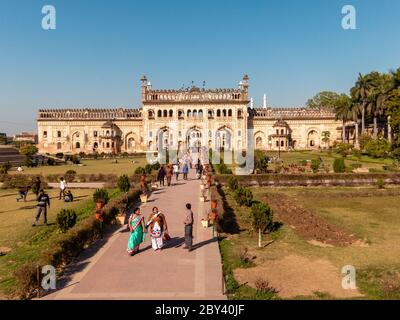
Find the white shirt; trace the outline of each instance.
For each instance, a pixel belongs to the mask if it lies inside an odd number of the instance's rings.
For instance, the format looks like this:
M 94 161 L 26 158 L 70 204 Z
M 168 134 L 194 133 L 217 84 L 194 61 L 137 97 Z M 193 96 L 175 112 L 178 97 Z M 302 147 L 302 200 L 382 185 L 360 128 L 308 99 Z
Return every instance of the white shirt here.
M 66 188 L 67 184 L 65 180 L 61 181 L 60 182 L 60 189 L 64 190 Z
M 173 165 L 173 169 L 174 173 L 177 173 L 179 169 L 178 165 Z

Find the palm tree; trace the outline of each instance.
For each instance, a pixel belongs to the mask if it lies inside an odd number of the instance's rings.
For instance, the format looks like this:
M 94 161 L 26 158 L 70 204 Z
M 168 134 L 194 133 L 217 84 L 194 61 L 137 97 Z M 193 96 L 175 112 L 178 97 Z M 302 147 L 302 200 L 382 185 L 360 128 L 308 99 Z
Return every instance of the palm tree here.
M 365 75 L 365 76 L 360 73 L 359 72 L 359 76 L 355 85 L 351 90 L 351 95 L 354 100 L 357 101 L 361 113 L 362 135 L 365 131 L 365 113 L 371 89 L 372 89 L 372 83 L 370 75 Z
M 341 94 L 339 98 L 337 99 L 335 104 L 336 118 L 338 120 L 342 120 L 343 123 L 342 128 L 342 142 L 345 143 L 346 141 L 346 122 L 350 120 L 352 120 L 353 116 L 353 102 L 351 98 L 347 95 L 345 94 Z

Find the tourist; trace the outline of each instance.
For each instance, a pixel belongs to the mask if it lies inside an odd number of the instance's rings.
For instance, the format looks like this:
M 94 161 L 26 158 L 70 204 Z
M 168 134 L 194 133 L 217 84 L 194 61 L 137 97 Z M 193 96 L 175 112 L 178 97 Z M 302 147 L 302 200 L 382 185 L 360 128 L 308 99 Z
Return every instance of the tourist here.
M 184 249 L 188 249 L 190 251 L 192 250 L 193 234 L 192 235 L 193 229 L 193 225 L 194 221 L 193 217 L 193 213 L 191 209 L 191 204 L 187 202 L 186 207 L 185 215 L 184 224 L 185 244 Z
M 173 174 L 173 171 L 170 165 L 168 165 L 166 170 L 166 174 L 167 184 L 169 186 L 171 186 L 171 182 Z
M 144 219 L 143 215 L 140 214 L 140 208 L 135 208 L 133 212 L 134 212 L 130 217 L 128 223 L 128 224 L 130 231 L 130 236 L 128 242 L 127 251 L 129 255 L 133 255 L 139 252 L 139 248 L 141 243 L 144 242 L 146 234 Z
M 159 170 L 157 175 L 157 179 L 159 182 L 160 187 L 163 186 L 164 186 L 165 172 L 164 166 L 161 166 Z
M 25 203 L 26 201 L 26 199 L 28 192 L 31 188 L 30 186 L 25 186 L 27 187 L 23 187 L 19 188 L 19 198 L 16 199 L 17 201 L 18 202 L 23 199 Z
M 145 174 L 142 174 L 140 178 L 140 187 L 143 193 L 146 193 L 147 191 L 146 176 Z
M 67 184 L 66 180 L 62 177 L 60 179 L 60 185 L 59 200 L 64 199 L 65 195 L 65 190 L 67 186 Z
M 203 172 L 203 166 L 200 162 L 200 159 L 198 163 L 196 166 L 196 174 L 198 179 L 200 179 Z
M 182 169 L 183 177 L 184 180 L 187 180 L 189 168 L 187 162 L 184 163 L 186 164 L 184 164 Z
M 45 225 L 47 225 L 47 207 L 51 208 L 50 207 L 50 200 L 49 196 L 45 193 L 43 189 L 41 189 L 39 193 L 38 200 L 37 198 L 38 203 L 36 207 L 36 211 L 35 220 L 33 224 L 32 225 L 33 227 L 37 225 L 39 221 L 40 216 L 43 212 L 44 224 Z
M 159 212 L 157 207 L 154 207 L 152 211 L 153 211 L 146 226 L 149 230 L 153 250 L 157 251 L 161 251 L 163 247 L 163 243 L 164 235 L 168 233 L 168 229 L 166 220 L 164 215 L 163 215 L 160 210 Z
M 176 177 L 176 181 L 178 181 L 179 173 L 179 164 L 178 162 L 174 164 L 173 167 L 173 173 L 174 173 Z
M 73 196 L 71 190 L 69 190 L 65 193 L 64 202 L 72 202 L 73 200 Z
M 40 177 L 36 177 L 36 180 L 34 182 L 35 189 L 34 191 L 36 196 L 36 200 L 38 198 L 40 190 L 41 190 L 41 181 Z

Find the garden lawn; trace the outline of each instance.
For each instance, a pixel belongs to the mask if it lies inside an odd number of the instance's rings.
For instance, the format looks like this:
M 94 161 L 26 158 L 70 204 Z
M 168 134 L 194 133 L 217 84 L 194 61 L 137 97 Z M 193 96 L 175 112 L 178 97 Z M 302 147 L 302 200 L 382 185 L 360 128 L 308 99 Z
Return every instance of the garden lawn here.
M 36 174 L 46 176 L 46 175 L 55 174 L 63 175 L 69 170 L 74 170 L 78 174 L 110 174 L 121 175 L 125 174 L 130 175 L 134 174 L 134 170 L 139 166 L 145 166 L 147 162 L 145 157 L 135 157 L 133 158 L 123 158 L 117 159 L 118 163 L 113 163 L 113 159 L 103 159 L 93 160 L 95 159 L 82 160 L 81 163 L 83 165 L 66 164 L 62 164 L 54 166 L 43 166 L 32 168 L 28 168 L 24 167 L 23 173 L 30 174 Z M 9 173 L 18 173 L 15 168 Z M 133 163 L 134 160 L 137 163 Z
M 48 226 L 43 226 L 43 219 L 41 216 L 38 227 L 32 227 L 32 223 L 34 219 L 36 202 L 32 193 L 28 194 L 27 202 L 16 202 L 17 190 L 0 190 L 0 248 L 11 250 L 7 255 L 0 256 L 0 295 L 10 294 L 15 282 L 13 274 L 17 267 L 40 255 L 41 252 L 45 249 L 60 236 L 55 225 L 56 216 L 62 208 L 71 209 L 75 209 L 78 217 L 77 223 L 88 216 L 93 213 L 95 205 L 92 199 L 93 190 L 85 189 L 74 189 L 73 192 L 75 198 L 73 203 L 66 203 L 58 199 L 58 189 L 47 190 L 50 197 L 51 206 L 48 212 Z M 110 195 L 114 198 L 119 192 L 114 190 Z
M 242 232 L 236 235 L 229 235 L 221 242 L 228 264 L 235 266 L 242 278 L 238 282 L 243 283 L 256 273 L 268 279 L 268 267 L 274 266 L 278 276 L 285 272 L 294 277 L 285 284 L 288 290 L 305 284 L 313 267 L 321 265 L 321 269 L 315 269 L 312 281 L 318 281 L 318 275 L 325 272 L 328 277 L 332 276 L 333 281 L 340 281 L 340 269 L 347 264 L 356 267 L 356 284 L 364 299 L 400 299 L 400 212 L 398 206 L 400 187 L 391 187 L 380 191 L 376 187 L 354 188 L 298 188 L 252 188 L 256 200 L 262 200 L 266 194 L 277 193 L 289 196 L 295 206 L 302 207 L 323 218 L 330 223 L 351 233 L 360 239 L 359 243 L 349 246 L 334 247 L 311 243 L 297 235 L 293 226 L 284 225 L 271 234 L 263 235 L 263 244 L 268 246 L 257 249 L 257 233 L 252 231 L 249 209 L 244 207 L 238 207 L 233 198 L 233 193 L 225 188 L 228 204 L 234 211 Z M 335 298 L 335 294 L 315 289 L 309 294 L 294 296 L 289 298 L 309 298 L 314 299 Z M 243 257 L 257 257 L 249 264 Z M 326 288 L 326 282 L 322 277 L 321 288 Z M 249 252 L 244 255 L 244 248 Z M 331 273 L 336 273 L 335 278 Z

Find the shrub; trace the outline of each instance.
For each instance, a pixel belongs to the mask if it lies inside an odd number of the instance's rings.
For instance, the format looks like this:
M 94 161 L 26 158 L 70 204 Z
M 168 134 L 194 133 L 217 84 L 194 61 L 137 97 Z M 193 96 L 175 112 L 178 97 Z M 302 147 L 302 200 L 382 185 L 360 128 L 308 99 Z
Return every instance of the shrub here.
M 145 169 L 142 167 L 140 166 L 136 168 L 134 172 L 136 174 L 143 174 L 145 173 Z
M 159 170 L 161 166 L 159 162 L 157 162 L 153 164 L 152 167 L 153 170 Z
M 76 171 L 72 170 L 68 170 L 68 172 L 67 170 L 64 177 L 67 182 L 71 182 L 74 181 L 76 175 Z
M 362 164 L 360 163 L 353 163 L 350 165 L 353 169 L 357 169 L 362 167 Z
M 15 189 L 28 186 L 31 182 L 29 181 L 28 177 L 22 174 L 17 174 L 13 175 L 7 175 L 4 180 L 3 183 L 2 188 L 5 189 Z
M 94 202 L 103 201 L 104 203 L 108 203 L 109 197 L 108 191 L 102 188 L 100 189 L 96 189 L 96 190 L 93 194 L 93 198 Z
M 48 158 L 47 160 L 47 164 L 50 166 L 52 166 L 56 165 L 56 161 L 52 158 Z
M 375 158 L 386 158 L 390 155 L 391 146 L 390 144 L 386 139 L 382 138 L 381 139 L 375 140 L 371 140 L 366 144 L 365 149 L 366 153 L 371 156 Z
M 56 223 L 58 230 L 59 230 L 63 233 L 64 233 L 75 225 L 76 223 L 77 216 L 75 211 L 74 210 L 66 209 L 62 209 L 58 214 L 56 218 Z
M 273 212 L 271 208 L 267 205 L 263 203 L 259 202 L 257 202 L 252 204 L 251 210 L 252 216 L 252 224 L 254 228 L 258 230 L 259 236 L 258 242 L 258 246 L 261 247 L 261 233 L 265 231 L 267 229 L 271 229 L 271 228 L 273 224 Z
M 392 156 L 396 162 L 400 163 L 400 147 L 393 149 L 392 154 Z
M 370 136 L 366 134 L 361 134 L 359 137 L 359 142 L 360 150 L 364 151 L 367 144 L 372 140 L 371 136 Z
M 236 189 L 235 194 L 235 199 L 237 203 L 241 206 L 245 206 L 243 205 L 250 207 L 252 204 L 253 199 L 253 195 L 251 190 L 247 188 L 240 187 Z
M 385 185 L 385 181 L 382 179 L 378 179 L 376 183 L 377 187 L 380 189 L 384 189 Z
M 220 175 L 221 174 L 232 174 L 232 171 L 225 165 L 227 164 L 222 163 L 218 165 L 217 164 L 217 169 Z
M 9 162 L 7 162 L 3 164 L 0 167 L 0 174 L 7 174 L 8 172 L 12 167 L 11 163 Z
M 319 170 L 322 163 L 322 159 L 320 158 L 316 158 L 318 159 L 313 159 L 311 163 L 311 167 L 314 173 L 318 172 L 318 170 Z
M 258 150 L 255 150 L 254 157 L 254 167 L 257 172 L 263 173 L 267 172 L 268 168 L 269 160 L 270 160 L 266 154 L 262 151 Z
M 228 183 L 229 188 L 233 191 L 236 191 L 234 190 L 238 189 L 239 185 L 238 180 L 236 177 L 233 176 L 229 178 Z
M 144 168 L 145 173 L 147 174 L 151 174 L 152 170 L 153 170 L 153 166 L 150 164 L 146 164 Z
M 350 154 L 352 149 L 355 147 L 351 144 L 343 143 L 338 143 L 337 147 L 336 148 L 337 153 L 338 153 L 344 157 Z
M 127 175 L 123 175 L 119 177 L 118 180 L 117 184 L 119 189 L 123 192 L 128 192 L 131 186 L 130 183 L 129 179 Z
M 333 163 L 333 169 L 335 173 L 341 173 L 345 172 L 346 168 L 345 166 L 345 162 L 343 157 L 339 158 L 336 158 Z

